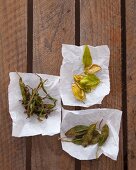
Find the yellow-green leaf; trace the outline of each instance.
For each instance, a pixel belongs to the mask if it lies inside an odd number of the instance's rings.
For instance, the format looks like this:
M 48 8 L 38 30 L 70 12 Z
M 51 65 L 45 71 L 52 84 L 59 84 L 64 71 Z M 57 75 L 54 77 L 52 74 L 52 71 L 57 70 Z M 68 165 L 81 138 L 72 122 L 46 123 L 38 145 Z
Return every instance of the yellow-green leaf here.
M 92 64 L 91 66 L 85 68 L 85 74 L 93 74 L 101 70 L 101 67 L 100 66 L 96 64 Z
M 73 77 L 75 82 L 79 83 L 84 76 L 80 74 L 78 75 L 74 75 Z
M 84 76 L 84 77 L 79 83 L 79 84 L 84 91 L 89 92 L 94 88 L 100 83 L 100 80 L 96 75 L 92 74 L 90 75 L 88 75 Z
M 83 59 L 82 58 L 83 62 L 84 68 L 88 67 L 92 65 L 92 59 L 89 47 L 88 47 L 86 44 L 84 48 Z
M 72 86 L 72 91 L 74 95 L 77 100 L 82 101 L 86 98 L 85 92 L 79 87 L 77 83 L 73 83 Z

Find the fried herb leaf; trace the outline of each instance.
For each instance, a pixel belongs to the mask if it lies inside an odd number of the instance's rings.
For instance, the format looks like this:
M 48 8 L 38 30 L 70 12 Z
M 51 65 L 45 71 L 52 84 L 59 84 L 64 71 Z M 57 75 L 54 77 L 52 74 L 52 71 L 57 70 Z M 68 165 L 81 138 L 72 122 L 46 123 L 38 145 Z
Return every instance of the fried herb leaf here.
M 107 124 L 105 124 L 102 129 L 101 134 L 99 138 L 98 145 L 101 146 L 105 143 L 109 135 L 109 128 Z
M 88 126 L 82 125 L 78 125 L 68 130 L 65 134 L 67 137 L 74 137 L 78 136 L 83 135 L 85 134 L 88 128 Z
M 82 60 L 84 67 L 84 68 L 89 67 L 91 64 L 92 66 L 92 59 L 89 47 L 86 45 L 85 44 L 84 51 Z
M 83 136 L 83 139 L 82 146 L 86 147 L 87 146 L 88 146 L 91 141 L 93 137 L 93 134 L 96 129 L 96 124 L 93 124 L 89 126 L 87 133 Z

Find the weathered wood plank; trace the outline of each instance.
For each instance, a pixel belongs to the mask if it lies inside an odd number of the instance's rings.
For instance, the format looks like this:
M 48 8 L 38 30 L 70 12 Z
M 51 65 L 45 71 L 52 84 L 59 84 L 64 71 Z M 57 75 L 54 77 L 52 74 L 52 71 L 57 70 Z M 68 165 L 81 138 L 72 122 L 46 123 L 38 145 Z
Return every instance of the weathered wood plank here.
M 60 67 L 62 61 L 61 50 L 61 43 L 74 43 L 74 37 L 75 33 L 74 20 L 75 16 L 74 15 L 74 1 L 72 0 L 66 1 L 68 0 L 63 0 L 59 1 L 55 0 L 40 0 L 38 1 L 34 0 L 34 46 L 33 67 L 33 71 L 36 72 L 57 75 L 59 75 Z M 35 170 L 37 169 L 40 170 L 46 169 L 51 170 L 74 170 L 74 160 L 67 154 L 62 150 L 61 145 L 59 140 L 58 142 L 58 135 L 52 137 L 46 137 L 38 136 L 32 138 L 32 169 Z
M 127 122 L 128 132 L 127 130 L 128 136 L 128 170 L 131 170 L 136 168 L 136 55 L 135 51 L 136 45 L 136 26 L 135 28 L 136 22 L 136 0 L 126 0 L 126 41 L 127 65 Z
M 24 138 L 21 139 L 17 138 L 11 137 L 11 120 L 8 111 L 7 88 L 8 90 L 9 78 L 8 73 L 11 71 L 15 71 L 15 69 L 19 71 L 26 71 L 27 62 L 26 55 L 26 28 L 27 30 L 26 23 L 26 9 L 27 5 L 26 0 L 14 1 L 16 0 L 11 0 L 3 1 L 5 0 L 0 0 L 0 169 L 3 170 L 25 170 L 26 165 L 25 161 L 26 161 L 25 157 L 26 153 L 25 146 L 26 143 Z
M 110 72 L 111 90 L 110 95 L 106 96 L 105 98 L 100 106 L 101 107 L 116 108 L 121 109 L 122 105 L 122 101 L 121 78 L 121 19 L 120 4 L 120 0 L 115 1 L 109 0 L 91 0 L 93 1 L 85 0 L 81 0 L 80 3 L 81 13 L 80 30 L 81 34 L 80 41 L 81 39 L 81 44 L 90 44 L 95 46 L 96 45 L 107 44 L 110 48 L 111 53 L 110 64 Z M 118 158 L 117 162 L 110 160 L 110 159 L 103 156 L 98 160 L 90 161 L 82 161 L 81 165 L 81 169 L 84 170 L 92 170 L 90 169 L 97 170 L 99 169 L 104 170 L 122 170 L 123 168 L 123 146 L 122 135 L 122 131 L 121 129 L 120 136 L 120 149 Z

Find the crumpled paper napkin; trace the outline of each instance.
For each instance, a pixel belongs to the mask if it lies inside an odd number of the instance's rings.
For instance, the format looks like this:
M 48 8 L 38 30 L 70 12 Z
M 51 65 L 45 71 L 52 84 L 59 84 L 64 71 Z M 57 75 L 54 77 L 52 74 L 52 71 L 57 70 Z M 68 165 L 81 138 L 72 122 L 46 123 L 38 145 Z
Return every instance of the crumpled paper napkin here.
M 23 99 L 22 98 L 20 89 L 19 84 L 19 77 L 16 72 L 12 72 L 9 74 L 10 78 L 10 83 L 8 89 L 9 106 L 9 110 L 12 120 L 12 136 L 18 137 L 39 135 L 37 134 L 47 135 L 51 136 L 60 132 L 61 114 L 61 101 L 59 91 L 59 79 L 61 79 L 57 76 L 48 75 L 44 74 L 39 74 L 45 81 L 45 79 L 49 80 L 45 83 L 45 89 L 46 87 L 48 93 L 53 97 L 57 99 L 56 108 L 55 106 L 55 111 L 51 112 L 51 114 L 47 117 L 49 118 L 42 121 L 37 120 L 37 116 L 35 115 L 29 118 L 25 118 L 28 116 L 24 113 L 25 110 L 23 106 L 19 100 Z M 25 84 L 26 84 L 33 88 L 37 87 L 40 81 L 39 77 L 35 74 L 29 73 L 19 73 L 23 80 Z M 41 90 L 40 92 L 40 96 L 45 95 Z
M 61 126 L 61 133 L 60 131 L 61 138 L 65 137 L 65 132 L 74 126 L 83 124 L 84 125 L 89 125 L 98 122 L 98 125 L 103 118 L 103 120 L 101 126 L 101 127 L 106 123 L 109 127 L 109 136 L 106 141 L 104 145 L 98 150 L 98 158 L 102 154 L 114 160 L 117 160 L 117 156 L 119 151 L 119 133 L 122 111 L 115 109 L 109 109 L 103 108 L 105 109 L 92 109 L 75 111 L 65 110 L 64 109 L 62 110 L 63 118 Z M 89 160 L 96 159 L 97 145 L 98 144 L 92 145 L 90 145 L 85 148 L 79 145 L 76 145 L 70 142 L 67 142 L 61 141 L 62 145 L 62 149 L 73 157 L 80 160 Z M 65 138 L 68 139 L 69 141 L 69 138 Z
M 79 46 L 63 44 L 62 47 L 62 52 L 63 60 L 62 65 L 60 71 L 60 94 L 64 105 L 77 106 L 87 107 L 91 106 L 95 104 L 101 104 L 102 101 L 105 96 L 109 94 L 110 90 L 109 70 L 108 67 L 109 67 L 109 63 L 110 53 L 109 49 L 107 45 L 95 46 L 97 47 L 88 46 L 90 49 L 91 55 L 93 60 L 93 64 L 98 64 L 103 69 L 99 72 L 95 74 L 100 78 L 101 82 L 99 86 L 90 93 L 86 94 L 86 99 L 84 103 L 80 101 L 76 100 L 72 92 L 71 86 L 74 81 L 73 79 L 73 75 L 83 73 L 83 68 L 82 59 L 84 48 L 84 46 Z

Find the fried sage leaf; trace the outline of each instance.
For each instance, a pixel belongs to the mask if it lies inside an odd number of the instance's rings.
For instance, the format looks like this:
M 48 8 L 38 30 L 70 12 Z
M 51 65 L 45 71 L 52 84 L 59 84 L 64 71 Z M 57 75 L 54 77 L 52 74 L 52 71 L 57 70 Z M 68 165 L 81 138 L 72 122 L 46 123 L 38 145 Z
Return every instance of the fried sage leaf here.
M 81 138 L 75 138 L 72 140 L 72 144 L 73 143 L 77 145 L 82 145 L 83 139 Z
M 101 67 L 100 66 L 96 64 L 92 64 L 91 66 L 87 67 L 86 67 L 84 72 L 86 73 L 84 74 L 93 74 L 101 70 Z
M 72 86 L 72 91 L 76 99 L 80 101 L 84 101 L 86 97 L 85 92 L 79 87 L 77 83 L 73 83 Z
M 92 139 L 90 143 L 91 144 L 97 144 L 99 140 L 100 134 L 97 130 L 94 130 Z
M 73 77 L 75 82 L 79 83 L 84 77 L 84 75 L 80 74 L 78 75 L 74 75 Z
M 80 82 L 79 83 L 79 84 L 84 91 L 86 92 L 90 92 L 92 89 L 97 87 L 98 84 L 99 86 L 100 80 L 96 75 L 92 74 L 91 75 L 87 75 L 83 77 L 85 78 L 82 78 Z
M 78 136 L 83 135 L 87 132 L 88 126 L 82 125 L 78 125 L 68 130 L 65 134 L 67 137 L 74 137 Z
M 98 146 L 102 146 L 106 141 L 109 135 L 109 128 L 107 124 L 105 124 L 102 129 L 100 137 L 99 136 Z
M 18 73 L 17 73 L 19 77 L 19 84 L 21 92 L 22 98 L 22 104 L 27 105 L 28 103 L 29 98 L 30 100 L 30 94 L 28 86 L 25 85 L 22 79 Z
M 85 44 L 84 51 L 82 60 L 84 67 L 84 68 L 89 67 L 91 64 L 92 66 L 92 59 L 89 47 L 86 45 Z
M 91 124 L 93 125 L 90 125 L 87 131 L 87 132 L 83 137 L 83 139 L 82 146 L 86 147 L 90 144 L 93 137 L 93 134 L 96 129 L 96 124 Z

